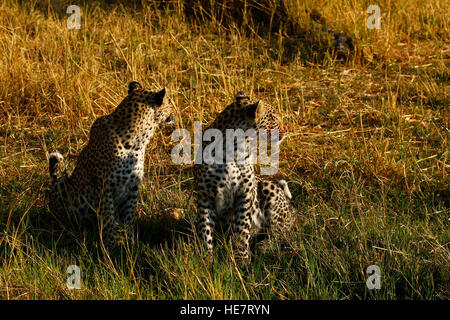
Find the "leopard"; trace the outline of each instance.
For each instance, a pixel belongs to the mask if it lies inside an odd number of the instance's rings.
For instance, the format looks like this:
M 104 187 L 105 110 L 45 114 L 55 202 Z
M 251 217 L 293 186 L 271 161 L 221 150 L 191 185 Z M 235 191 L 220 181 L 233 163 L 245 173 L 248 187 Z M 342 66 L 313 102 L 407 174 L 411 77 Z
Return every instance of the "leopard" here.
M 133 241 L 135 222 L 136 208 L 138 201 L 138 190 L 143 178 L 145 150 L 156 129 L 161 125 L 173 126 L 174 120 L 173 109 L 168 97 L 167 88 L 157 91 L 146 89 L 137 81 L 131 81 L 128 86 L 128 94 L 111 113 L 97 118 L 91 126 L 87 145 L 83 148 L 78 157 L 71 175 L 61 175 L 61 165 L 65 158 L 57 151 L 49 154 L 49 167 L 51 182 L 51 187 L 49 193 L 49 209 L 56 217 L 64 217 L 75 224 L 80 230 L 87 230 L 93 227 L 99 232 L 101 242 L 104 247 L 109 249 L 117 247 L 122 233 L 126 239 Z
M 212 259 L 214 234 L 216 227 L 225 225 L 229 227 L 233 235 L 233 242 L 236 246 L 236 257 L 245 263 L 250 262 L 251 258 L 250 245 L 251 229 L 263 227 L 259 224 L 264 220 L 258 198 L 257 183 L 253 158 L 254 154 L 246 148 L 254 139 L 251 135 L 245 136 L 245 144 L 240 143 L 233 137 L 229 137 L 226 133 L 228 129 L 247 131 L 248 130 L 267 130 L 267 135 L 271 134 L 274 130 L 278 130 L 280 139 L 284 134 L 284 127 L 279 114 L 271 105 L 263 101 L 252 101 L 244 92 L 240 91 L 235 95 L 235 100 L 225 108 L 205 130 L 214 129 L 220 131 L 223 142 L 223 154 L 228 156 L 227 144 L 233 146 L 234 156 L 228 158 L 223 163 L 217 162 L 208 163 L 205 158 L 201 161 L 195 161 L 194 168 L 194 176 L 196 184 L 197 198 L 197 224 L 200 235 L 206 244 L 207 252 L 210 262 Z M 206 142 L 202 143 L 202 151 L 206 150 Z M 226 143 L 230 138 L 233 139 L 230 143 Z
M 292 197 L 287 181 L 283 179 L 275 181 L 264 178 L 260 176 L 257 176 L 258 201 L 262 215 L 257 217 L 262 220 L 255 224 L 261 227 L 257 228 L 253 228 L 252 237 L 255 238 L 260 235 L 276 238 L 278 238 L 291 230 L 296 220 L 295 217 L 295 210 L 291 203 Z

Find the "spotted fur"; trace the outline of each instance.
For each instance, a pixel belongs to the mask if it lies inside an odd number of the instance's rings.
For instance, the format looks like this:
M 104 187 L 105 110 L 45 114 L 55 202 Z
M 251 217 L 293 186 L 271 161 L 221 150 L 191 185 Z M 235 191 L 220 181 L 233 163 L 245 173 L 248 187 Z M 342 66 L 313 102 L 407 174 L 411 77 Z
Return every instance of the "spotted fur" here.
M 198 194 L 197 206 L 200 232 L 206 242 L 208 252 L 211 256 L 213 249 L 213 234 L 217 224 L 225 223 L 232 228 L 239 257 L 246 261 L 250 259 L 249 243 L 252 224 L 261 220 L 258 216 L 262 215 L 258 200 L 257 187 L 254 166 L 249 152 L 241 148 L 236 141 L 233 141 L 235 153 L 235 158 L 220 164 L 208 164 L 204 163 L 195 165 L 194 170 Z M 271 130 L 278 129 L 282 136 L 281 121 L 273 107 L 263 102 L 253 102 L 245 94 L 238 92 L 233 103 L 228 106 L 220 113 L 212 124 L 205 129 L 217 129 L 222 132 L 224 149 L 227 143 L 226 129 L 241 129 L 245 131 L 249 129 L 266 129 L 269 135 Z M 244 162 L 238 162 L 236 157 L 243 152 Z M 246 137 L 247 145 L 250 141 L 250 137 Z
M 155 93 L 143 88 L 140 83 L 133 81 L 129 85 L 128 95 L 111 114 L 98 118 L 91 127 L 89 141 L 79 155 L 75 168 L 71 176 L 57 177 L 58 165 L 63 159 L 62 155 L 58 153 L 51 153 L 49 159 L 49 166 L 52 183 L 50 194 L 50 209 L 57 215 L 66 214 L 82 228 L 98 223 L 101 238 L 107 247 L 112 247 L 117 244 L 117 237 L 120 230 L 124 231 L 126 236 L 131 239 L 134 232 L 135 212 L 138 196 L 138 191 L 143 175 L 145 149 L 158 125 L 170 119 L 171 109 L 167 100 L 166 89 Z

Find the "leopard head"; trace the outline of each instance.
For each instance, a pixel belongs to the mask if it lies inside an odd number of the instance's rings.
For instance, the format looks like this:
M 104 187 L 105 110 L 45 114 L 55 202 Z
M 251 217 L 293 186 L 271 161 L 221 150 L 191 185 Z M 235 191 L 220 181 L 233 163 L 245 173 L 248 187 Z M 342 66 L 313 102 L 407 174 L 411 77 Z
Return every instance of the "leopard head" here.
M 150 107 L 154 112 L 154 117 L 153 121 L 158 124 L 165 122 L 173 121 L 172 109 L 170 105 L 169 100 L 167 96 L 167 89 L 165 88 L 159 91 L 155 92 L 149 91 L 151 90 L 144 89 L 140 83 L 136 81 L 130 81 L 128 89 L 128 96 L 124 99 L 127 99 L 133 105 L 135 109 L 139 109 L 148 110 Z
M 266 129 L 269 136 L 271 131 L 277 129 L 279 133 L 280 140 L 284 132 L 283 125 L 279 113 L 270 105 L 262 101 L 251 101 L 249 97 L 242 92 L 238 92 L 235 97 L 235 101 L 225 108 L 210 127 L 220 129 L 218 130 L 235 129 L 239 128 L 243 130 L 253 129 L 257 130 L 262 129 Z

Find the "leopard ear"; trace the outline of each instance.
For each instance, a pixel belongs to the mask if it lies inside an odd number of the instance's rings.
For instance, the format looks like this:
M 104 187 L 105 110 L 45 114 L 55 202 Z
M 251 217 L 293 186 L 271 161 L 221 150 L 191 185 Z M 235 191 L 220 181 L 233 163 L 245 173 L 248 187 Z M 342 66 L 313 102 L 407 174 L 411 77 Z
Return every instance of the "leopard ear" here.
M 256 111 L 255 119 L 259 119 L 263 118 L 263 117 L 266 113 L 267 112 L 267 108 L 265 103 L 261 103 L 259 100 L 257 103 L 258 105 Z
M 256 102 L 251 104 L 247 107 L 248 115 L 253 118 L 257 119 L 258 118 L 264 113 L 264 107 L 262 103 L 259 101 Z
M 155 101 L 158 105 L 162 105 L 164 100 L 165 94 L 166 96 L 166 90 L 167 92 L 166 88 L 164 88 L 160 91 L 155 93 Z
M 128 90 L 128 94 L 130 94 L 135 90 L 139 88 L 140 88 L 141 90 L 142 86 L 138 81 L 132 81 L 129 83 Z
M 236 93 L 235 98 L 237 103 L 240 103 L 244 100 L 249 100 L 249 97 L 241 91 L 240 91 Z

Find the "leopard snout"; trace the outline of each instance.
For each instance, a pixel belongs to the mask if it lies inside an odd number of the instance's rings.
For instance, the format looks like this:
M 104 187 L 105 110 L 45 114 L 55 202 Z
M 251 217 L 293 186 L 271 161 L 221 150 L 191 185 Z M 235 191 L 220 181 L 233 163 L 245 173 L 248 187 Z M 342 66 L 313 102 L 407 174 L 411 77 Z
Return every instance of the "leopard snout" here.
M 173 114 L 170 114 L 169 117 L 166 118 L 165 123 L 169 125 L 174 124 L 175 124 L 175 118 Z
M 175 119 L 174 114 L 170 114 L 163 122 L 161 125 L 162 127 L 163 134 L 168 136 L 172 134 L 172 131 L 176 129 L 176 123 Z

